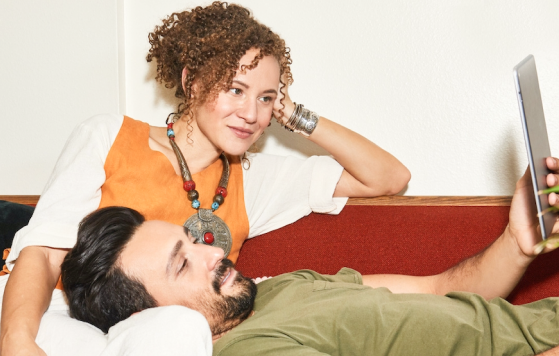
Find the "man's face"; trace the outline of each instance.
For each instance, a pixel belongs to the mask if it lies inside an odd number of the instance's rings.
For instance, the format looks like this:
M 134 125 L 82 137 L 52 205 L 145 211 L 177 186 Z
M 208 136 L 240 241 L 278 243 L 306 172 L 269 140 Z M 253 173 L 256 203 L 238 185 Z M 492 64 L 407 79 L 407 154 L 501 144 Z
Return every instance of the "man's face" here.
M 207 319 L 215 336 L 242 322 L 250 314 L 256 293 L 256 288 L 253 282 L 236 271 L 230 261 L 223 258 L 223 250 L 219 248 L 195 243 L 191 235 L 186 233 L 184 227 L 160 221 L 147 221 L 140 226 L 121 254 L 120 265 L 125 273 L 140 280 L 159 305 L 182 305 L 201 312 Z

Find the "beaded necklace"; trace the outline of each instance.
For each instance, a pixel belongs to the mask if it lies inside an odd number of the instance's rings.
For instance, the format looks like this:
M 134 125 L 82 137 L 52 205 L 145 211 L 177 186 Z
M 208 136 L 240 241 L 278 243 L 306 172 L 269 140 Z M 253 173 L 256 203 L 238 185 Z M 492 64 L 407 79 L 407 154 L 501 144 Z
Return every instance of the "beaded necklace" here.
M 224 257 L 227 257 L 232 247 L 232 240 L 231 233 L 226 223 L 220 218 L 212 213 L 222 205 L 227 194 L 227 188 L 230 172 L 229 163 L 224 153 L 221 153 L 220 158 L 223 164 L 223 171 L 212 204 L 211 209 L 200 209 L 199 195 L 183 155 L 180 149 L 175 142 L 175 135 L 172 122 L 167 125 L 167 134 L 170 143 L 177 158 L 180 168 L 183 181 L 183 189 L 189 193 L 187 195 L 192 207 L 198 211 L 185 221 L 184 225 L 195 239 L 196 243 L 201 243 L 222 248 L 224 251 Z

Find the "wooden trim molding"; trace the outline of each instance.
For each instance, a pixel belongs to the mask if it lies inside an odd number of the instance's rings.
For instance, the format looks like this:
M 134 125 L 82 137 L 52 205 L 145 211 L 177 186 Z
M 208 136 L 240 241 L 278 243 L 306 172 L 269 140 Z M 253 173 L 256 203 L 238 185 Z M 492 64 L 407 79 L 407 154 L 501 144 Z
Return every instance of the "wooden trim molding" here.
M 382 197 L 366 198 L 349 198 L 347 205 L 364 205 L 387 206 L 466 206 L 510 206 L 512 198 L 512 196 L 380 196 Z
M 512 196 L 384 196 L 372 198 L 350 198 L 347 205 L 364 205 L 387 206 L 477 206 L 510 206 Z M 0 199 L 17 203 L 33 205 L 36 204 L 40 196 L 36 195 L 0 195 Z
M 0 200 L 10 201 L 11 202 L 30 205 L 36 205 L 38 201 L 40 196 L 38 195 L 0 195 Z

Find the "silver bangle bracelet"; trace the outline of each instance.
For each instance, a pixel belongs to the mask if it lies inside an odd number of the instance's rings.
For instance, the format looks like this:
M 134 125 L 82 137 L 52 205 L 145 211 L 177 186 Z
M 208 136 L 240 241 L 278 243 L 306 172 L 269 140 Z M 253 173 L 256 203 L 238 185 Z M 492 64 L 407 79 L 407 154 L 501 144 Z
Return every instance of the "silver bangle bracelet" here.
M 319 116 L 318 114 L 307 109 L 301 104 L 295 104 L 295 108 L 291 116 L 284 125 L 285 129 L 291 132 L 299 133 L 306 137 L 309 137 L 317 126 L 319 120 Z

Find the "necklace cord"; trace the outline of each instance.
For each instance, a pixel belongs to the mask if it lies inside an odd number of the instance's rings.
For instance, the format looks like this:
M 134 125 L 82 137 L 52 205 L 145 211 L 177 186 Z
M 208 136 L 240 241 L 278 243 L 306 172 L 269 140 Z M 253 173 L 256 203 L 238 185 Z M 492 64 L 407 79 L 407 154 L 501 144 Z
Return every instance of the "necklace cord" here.
M 177 158 L 179 165 L 183 182 L 183 189 L 188 192 L 187 198 L 192 202 L 192 207 L 195 209 L 200 209 L 199 194 L 196 189 L 196 185 L 192 178 L 192 176 L 182 152 L 175 142 L 175 134 L 173 128 L 173 123 L 169 123 L 167 126 L 167 134 L 171 146 Z M 219 183 L 214 196 L 212 206 L 211 205 L 212 211 L 217 210 L 224 202 L 224 200 L 227 195 L 227 189 L 230 173 L 230 167 L 229 162 L 225 154 L 223 152 L 219 155 L 222 162 L 223 168 Z
M 181 151 L 173 140 L 169 140 L 172 147 L 176 156 L 177 156 L 178 161 L 181 172 L 181 177 L 182 175 L 183 182 L 190 181 L 192 180 L 192 178 L 189 170 L 183 155 Z
M 226 155 L 222 152 L 219 157 L 222 161 L 223 169 L 218 186 L 215 193 L 211 209 L 200 209 L 199 195 L 184 156 L 175 141 L 175 134 L 173 128 L 173 123 L 167 123 L 167 135 L 178 161 L 183 181 L 183 188 L 187 193 L 187 197 L 191 204 L 192 208 L 196 209 L 197 213 L 188 218 L 184 225 L 195 238 L 197 242 L 219 247 L 224 250 L 224 256 L 227 257 L 232 247 L 232 238 L 231 233 L 226 223 L 220 218 L 212 213 L 222 205 L 227 194 L 227 187 L 230 174 L 230 166 Z

